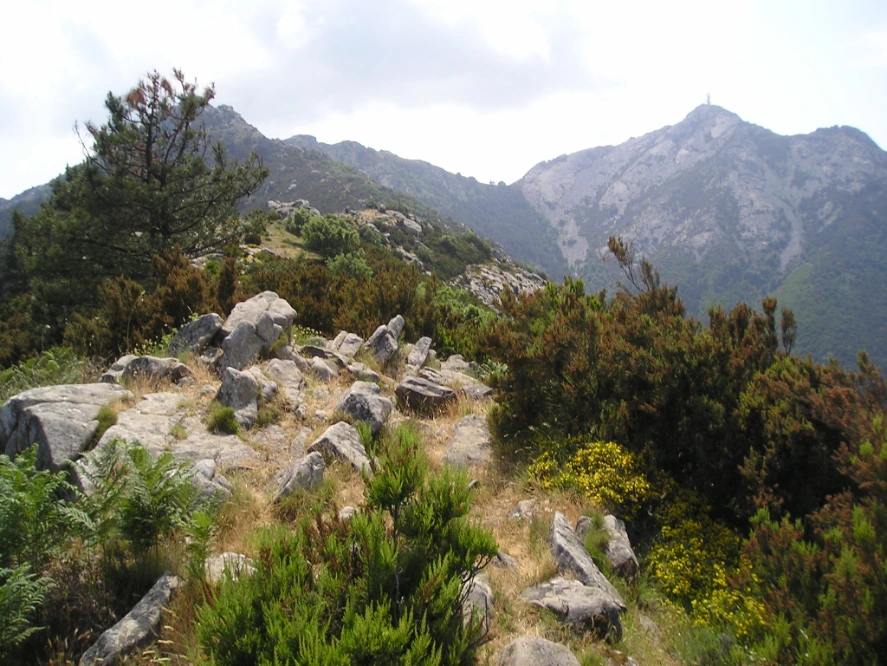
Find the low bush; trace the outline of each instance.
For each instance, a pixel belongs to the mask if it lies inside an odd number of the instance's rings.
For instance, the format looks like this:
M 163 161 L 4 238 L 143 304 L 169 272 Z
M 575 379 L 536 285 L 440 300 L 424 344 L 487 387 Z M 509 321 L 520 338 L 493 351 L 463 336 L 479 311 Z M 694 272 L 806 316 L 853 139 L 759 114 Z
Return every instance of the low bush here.
M 222 405 L 214 400 L 210 405 L 207 418 L 207 427 L 210 431 L 236 435 L 239 431 L 239 425 L 235 418 L 234 409 Z

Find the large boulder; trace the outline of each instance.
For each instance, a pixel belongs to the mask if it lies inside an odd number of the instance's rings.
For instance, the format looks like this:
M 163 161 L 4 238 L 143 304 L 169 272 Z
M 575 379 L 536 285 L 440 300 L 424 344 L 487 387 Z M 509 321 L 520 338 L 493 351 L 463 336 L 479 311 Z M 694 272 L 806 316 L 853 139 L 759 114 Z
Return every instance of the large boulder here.
M 609 539 L 604 549 L 605 554 L 613 570 L 620 575 L 630 578 L 636 576 L 639 570 L 639 562 L 634 552 L 625 528 L 625 523 L 621 520 L 612 515 L 606 515 L 603 520 L 603 524 L 608 534 Z
M 271 315 L 264 311 L 258 316 L 258 321 L 255 325 L 250 321 L 240 321 L 222 343 L 222 349 L 224 353 L 219 362 L 221 370 L 231 367 L 240 370 L 251 364 L 262 354 L 267 354 L 280 336 L 283 330 L 281 326 L 275 323 Z
M 615 602 L 612 596 L 596 588 L 587 586 L 576 580 L 568 580 L 559 577 L 526 589 L 521 593 L 521 597 L 530 604 L 553 611 L 561 622 L 570 624 L 579 631 L 589 631 L 599 637 L 610 637 L 616 640 L 621 639 L 622 631 L 620 612 L 625 609 Z
M 321 453 L 314 451 L 297 461 L 287 469 L 281 478 L 278 489 L 273 499 L 276 502 L 297 490 L 311 490 L 322 484 L 325 467 L 324 459 Z
M 362 338 L 355 334 L 344 331 L 341 331 L 334 340 L 329 344 L 329 350 L 335 352 L 347 358 L 353 358 L 355 354 L 359 351 L 364 342 Z
M 127 615 L 100 636 L 96 643 L 83 654 L 79 662 L 79 666 L 112 666 L 122 662 L 124 656 L 149 641 L 159 633 L 164 608 L 168 606 L 174 590 L 181 585 L 181 580 L 167 571 Z
M 467 415 L 456 425 L 453 438 L 447 446 L 446 452 L 442 459 L 444 463 L 454 466 L 469 467 L 488 464 L 491 459 L 493 442 L 488 423 L 483 416 L 475 415 Z
M 549 545 L 559 572 L 572 574 L 585 585 L 596 589 L 609 596 L 620 609 L 625 610 L 626 604 L 619 593 L 600 571 L 591 558 L 580 539 L 571 527 L 562 513 L 556 511 L 549 533 Z
M 332 425 L 316 440 L 308 447 L 307 452 L 311 453 L 316 451 L 322 454 L 326 461 L 339 460 L 348 462 L 358 471 L 370 471 L 370 462 L 357 430 L 349 424 L 343 421 Z
M 456 399 L 456 393 L 449 388 L 419 377 L 407 377 L 396 387 L 395 392 L 402 404 L 418 412 L 428 413 L 441 410 Z
M 397 338 L 391 333 L 386 325 L 380 325 L 367 340 L 364 346 L 372 353 L 377 363 L 381 366 L 385 366 L 392 358 L 398 350 L 398 345 Z
M 287 301 L 281 298 L 274 292 L 266 291 L 236 305 L 230 313 L 221 330 L 223 336 L 229 336 L 241 322 L 248 322 L 258 329 L 262 315 L 268 315 L 270 322 L 284 329 L 291 326 L 296 316 L 296 312 Z
M 580 662 L 566 646 L 534 636 L 521 636 L 510 643 L 500 652 L 498 662 L 499 666 L 580 666 Z
M 204 459 L 194 463 L 191 467 L 192 481 L 196 488 L 201 498 L 209 500 L 219 497 L 224 498 L 229 498 L 233 493 L 233 486 L 223 475 L 218 472 L 216 462 L 212 459 Z
M 408 369 L 412 371 L 418 371 L 425 363 L 428 357 L 431 347 L 432 341 L 430 337 L 421 337 L 414 345 L 407 358 L 406 364 Z
M 283 396 L 293 409 L 297 408 L 302 402 L 301 390 L 305 387 L 305 382 L 301 372 L 294 360 L 271 359 L 265 367 L 265 374 L 273 379 L 277 384 Z
M 229 367 L 223 373 L 221 385 L 215 399 L 222 405 L 233 409 L 236 421 L 243 427 L 250 428 L 257 418 L 259 386 L 256 380 L 250 373 L 237 370 Z
M 368 424 L 375 435 L 381 430 L 393 409 L 393 402 L 382 395 L 380 387 L 374 383 L 357 381 L 343 394 L 336 407 L 336 411 L 340 411 Z
M 32 445 L 37 444 L 37 468 L 56 471 L 69 462 L 78 459 L 93 443 L 99 424 L 97 418 L 102 407 L 116 400 L 131 399 L 133 394 L 118 385 L 105 383 L 78 385 L 62 385 L 32 389 L 16 395 L 9 399 L 0 410 L 0 450 L 11 458 Z
M 213 313 L 203 315 L 186 324 L 179 329 L 168 346 L 167 353 L 171 356 L 176 357 L 183 353 L 190 353 L 199 356 L 210 344 L 222 328 L 224 322 L 218 314 Z

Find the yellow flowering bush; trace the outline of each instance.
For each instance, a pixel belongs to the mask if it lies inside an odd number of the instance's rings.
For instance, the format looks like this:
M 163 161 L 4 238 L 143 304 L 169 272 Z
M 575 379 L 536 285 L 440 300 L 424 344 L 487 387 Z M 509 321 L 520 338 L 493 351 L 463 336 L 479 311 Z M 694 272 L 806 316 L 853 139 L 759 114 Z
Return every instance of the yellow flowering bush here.
M 651 496 L 652 489 L 636 456 L 617 443 L 597 441 L 583 444 L 561 465 L 553 452 L 544 452 L 530 467 L 529 472 L 547 490 L 555 488 L 573 488 L 602 508 L 609 510 L 620 508 L 629 515 Z

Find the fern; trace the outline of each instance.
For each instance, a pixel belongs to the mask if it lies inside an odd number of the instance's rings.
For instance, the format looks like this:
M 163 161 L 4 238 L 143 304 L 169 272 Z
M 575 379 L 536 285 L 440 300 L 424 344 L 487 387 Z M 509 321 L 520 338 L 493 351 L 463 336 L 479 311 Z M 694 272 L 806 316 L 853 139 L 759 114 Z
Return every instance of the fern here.
M 0 624 L 0 662 L 6 663 L 13 650 L 41 628 L 31 625 L 32 618 L 43 603 L 46 595 L 53 585 L 53 581 L 45 577 L 40 577 L 30 572 L 30 567 L 26 564 L 14 569 L 0 568 L 0 616 L 3 620 Z

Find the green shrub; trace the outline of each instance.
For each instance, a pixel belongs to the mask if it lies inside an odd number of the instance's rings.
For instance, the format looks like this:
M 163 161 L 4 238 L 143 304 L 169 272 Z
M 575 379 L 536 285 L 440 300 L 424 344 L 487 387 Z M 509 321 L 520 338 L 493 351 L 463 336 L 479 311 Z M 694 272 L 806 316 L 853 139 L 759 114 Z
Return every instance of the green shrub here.
M 257 573 L 252 576 L 223 581 L 214 604 L 206 604 L 199 613 L 198 635 L 211 664 L 303 663 L 320 664 L 466 664 L 484 637 L 478 617 L 465 623 L 462 613 L 463 587 L 498 551 L 491 535 L 469 524 L 470 492 L 465 474 L 449 470 L 430 476 L 414 430 L 401 426 L 392 440 L 384 442 L 374 478 L 366 480 L 366 506 L 348 522 L 325 518 L 320 511 L 304 517 L 294 529 L 268 529 L 261 531 Z
M 255 424 L 256 428 L 263 428 L 278 422 L 281 417 L 281 412 L 279 408 L 269 405 L 264 405 L 258 408 Z
M 0 404 L 12 396 L 28 389 L 52 385 L 81 383 L 86 381 L 89 371 L 88 361 L 67 347 L 54 347 L 32 358 L 0 371 Z
M 53 584 L 51 579 L 30 574 L 29 565 L 23 565 L 15 569 L 0 568 L 0 616 L 3 620 L 0 624 L 0 661 L 7 663 L 6 659 L 11 657 L 14 650 L 41 628 L 32 624 L 35 615 Z
M 347 254 L 356 251 L 359 245 L 359 235 L 356 229 L 350 223 L 343 219 L 335 216 L 319 217 L 315 216 L 302 227 L 302 236 L 307 248 L 326 258 L 330 258 L 342 254 Z
M 220 432 L 230 434 L 237 434 L 239 431 L 239 425 L 235 418 L 234 409 L 222 405 L 214 400 L 210 405 L 208 414 L 207 427 L 211 432 Z
M 359 280 L 368 278 L 372 276 L 373 272 L 372 268 L 367 264 L 364 253 L 362 249 L 357 249 L 356 251 L 347 253 L 339 254 L 334 257 L 327 260 L 326 265 L 329 271 L 334 275 L 344 274 Z

